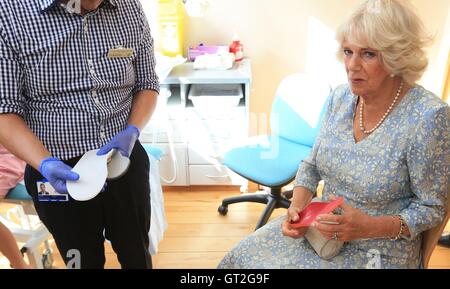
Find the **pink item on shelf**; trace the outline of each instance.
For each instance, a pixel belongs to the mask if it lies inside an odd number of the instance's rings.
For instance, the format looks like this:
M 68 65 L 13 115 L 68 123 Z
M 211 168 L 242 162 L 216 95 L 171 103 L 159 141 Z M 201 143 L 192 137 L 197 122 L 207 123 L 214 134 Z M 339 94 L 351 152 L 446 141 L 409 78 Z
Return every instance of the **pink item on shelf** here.
M 17 184 L 23 180 L 25 167 L 26 163 L 7 151 L 1 144 L 0 147 L 0 200 L 6 196 L 10 189 L 14 188 Z
M 195 61 L 196 57 L 207 54 L 214 54 L 227 53 L 229 49 L 228 46 L 215 45 L 211 45 L 207 46 L 207 45 L 200 44 L 199 46 L 194 46 L 189 48 L 188 53 L 188 60 L 191 61 Z

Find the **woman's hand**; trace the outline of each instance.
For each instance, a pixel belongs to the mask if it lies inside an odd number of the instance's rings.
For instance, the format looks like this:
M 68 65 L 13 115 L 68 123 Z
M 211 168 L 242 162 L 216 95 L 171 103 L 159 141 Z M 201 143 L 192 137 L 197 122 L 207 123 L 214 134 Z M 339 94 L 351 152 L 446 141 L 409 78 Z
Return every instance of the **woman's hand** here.
M 294 222 L 298 221 L 299 217 L 298 215 L 299 213 L 302 209 L 299 208 L 291 205 L 288 209 L 287 212 L 287 217 L 285 221 L 283 222 L 282 227 L 282 232 L 285 236 L 293 238 L 299 238 L 304 237 L 305 233 L 306 235 L 307 228 L 299 228 L 297 229 L 290 226 L 291 221 Z
M 314 227 L 318 230 L 328 239 L 333 239 L 341 241 L 352 241 L 360 239 L 366 239 L 370 238 L 371 224 L 371 216 L 345 203 L 343 203 L 340 207 L 345 212 L 341 215 L 325 214 L 319 215 L 312 225 Z M 337 198 L 330 194 L 330 199 L 333 200 Z M 327 222 L 335 223 L 337 224 L 326 224 Z
M 291 221 L 296 223 L 299 219 L 298 214 L 312 201 L 313 194 L 310 190 L 305 187 L 300 186 L 295 188 L 294 189 L 290 207 L 288 208 L 286 220 L 282 224 L 282 231 L 283 235 L 293 238 L 301 238 L 306 234 L 307 228 L 301 228 L 295 229 L 290 226 Z

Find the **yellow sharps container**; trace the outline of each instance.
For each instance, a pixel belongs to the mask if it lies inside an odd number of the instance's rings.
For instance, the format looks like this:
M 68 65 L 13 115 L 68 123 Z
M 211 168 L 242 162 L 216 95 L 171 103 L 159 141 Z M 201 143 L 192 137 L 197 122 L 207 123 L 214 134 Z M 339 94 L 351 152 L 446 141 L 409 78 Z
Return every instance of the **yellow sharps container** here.
M 158 0 L 158 18 L 160 33 L 160 45 L 161 53 L 167 56 L 183 55 L 184 33 L 184 18 L 185 12 L 182 0 Z

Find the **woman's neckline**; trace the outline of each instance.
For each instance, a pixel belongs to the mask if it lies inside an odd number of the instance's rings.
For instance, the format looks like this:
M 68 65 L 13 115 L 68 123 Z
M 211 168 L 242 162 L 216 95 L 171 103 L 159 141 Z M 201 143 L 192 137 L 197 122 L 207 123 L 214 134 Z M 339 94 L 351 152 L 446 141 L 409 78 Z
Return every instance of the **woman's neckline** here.
M 356 141 L 354 130 L 354 121 L 358 103 L 358 96 L 353 95 L 351 91 L 350 92 L 353 98 L 352 108 L 351 127 L 351 133 L 353 145 L 358 145 L 369 139 L 373 138 L 378 134 L 385 129 L 386 123 L 390 121 L 395 114 L 400 110 L 409 99 L 413 91 L 419 87 L 416 83 L 415 85 L 410 86 L 407 91 L 394 107 L 386 118 L 383 122 L 377 129 L 367 136 L 358 141 Z

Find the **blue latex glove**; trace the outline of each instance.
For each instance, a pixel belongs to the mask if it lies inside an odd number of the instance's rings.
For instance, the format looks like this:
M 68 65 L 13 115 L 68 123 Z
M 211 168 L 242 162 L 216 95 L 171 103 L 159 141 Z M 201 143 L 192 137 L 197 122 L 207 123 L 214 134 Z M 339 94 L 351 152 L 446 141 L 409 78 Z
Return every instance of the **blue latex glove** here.
M 76 181 L 79 179 L 79 175 L 77 173 L 73 172 L 71 167 L 67 165 L 60 160 L 51 156 L 50 158 L 44 159 L 41 163 L 39 167 L 39 171 L 49 182 L 58 193 L 64 194 L 68 193 L 66 181 L 68 180 L 72 181 Z
M 136 141 L 139 138 L 140 132 L 138 128 L 132 125 L 128 125 L 126 129 L 120 132 L 114 136 L 112 140 L 99 149 L 96 155 L 104 155 L 108 153 L 113 149 L 117 149 L 124 156 L 129 158 L 130 156 Z

